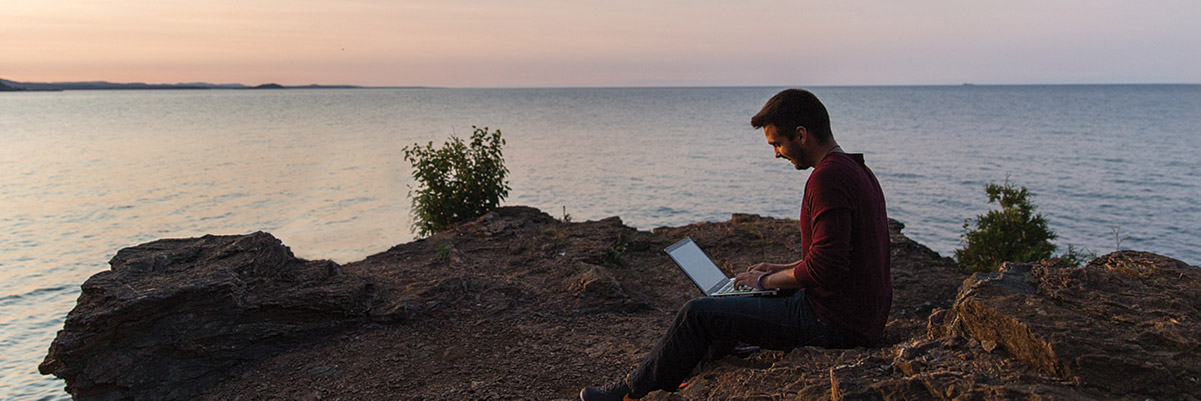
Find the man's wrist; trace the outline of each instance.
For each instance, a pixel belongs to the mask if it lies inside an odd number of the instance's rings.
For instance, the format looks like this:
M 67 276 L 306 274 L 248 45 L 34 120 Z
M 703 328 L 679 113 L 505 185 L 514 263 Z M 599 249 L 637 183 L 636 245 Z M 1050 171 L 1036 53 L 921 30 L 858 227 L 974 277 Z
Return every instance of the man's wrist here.
M 756 286 L 759 290 L 764 291 L 768 290 L 764 287 L 763 281 L 764 283 L 764 278 L 769 276 L 772 274 L 770 273 L 764 273 L 759 276 L 756 281 Z

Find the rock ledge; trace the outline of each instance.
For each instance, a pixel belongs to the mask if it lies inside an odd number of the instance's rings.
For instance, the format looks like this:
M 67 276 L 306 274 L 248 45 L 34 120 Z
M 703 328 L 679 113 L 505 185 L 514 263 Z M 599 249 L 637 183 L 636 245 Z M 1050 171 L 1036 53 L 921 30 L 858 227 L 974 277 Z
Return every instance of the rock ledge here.
M 644 356 L 681 304 L 699 294 L 661 250 L 686 235 L 697 241 L 723 270 L 733 271 L 759 261 L 793 260 L 800 249 L 796 221 L 738 214 L 729 221 L 636 231 L 615 218 L 567 224 L 529 207 L 506 207 L 427 238 L 346 265 L 298 259 L 269 233 L 161 240 L 121 250 L 110 263 L 113 269 L 91 276 L 39 370 L 63 378 L 75 400 L 428 399 L 573 399 L 579 387 L 615 380 L 630 370 Z M 733 357 L 710 362 L 679 393 L 654 393 L 649 400 L 724 399 L 1196 399 L 1201 392 L 1201 274 L 1197 268 L 1163 256 L 1130 251 L 1109 254 L 1083 267 L 1064 267 L 1054 260 L 1033 264 L 1007 264 L 1000 273 L 965 275 L 937 254 L 901 235 L 902 223 L 890 223 L 895 299 L 882 346 L 873 349 L 764 351 L 741 360 Z

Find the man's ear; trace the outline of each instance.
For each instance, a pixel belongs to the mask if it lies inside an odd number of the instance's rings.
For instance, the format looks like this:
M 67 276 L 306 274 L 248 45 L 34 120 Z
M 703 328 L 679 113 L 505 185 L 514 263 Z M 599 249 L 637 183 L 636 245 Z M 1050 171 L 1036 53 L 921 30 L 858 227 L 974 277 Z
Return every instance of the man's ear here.
M 794 135 L 794 140 L 803 141 L 808 134 L 807 129 L 803 126 L 798 125 L 795 130 Z

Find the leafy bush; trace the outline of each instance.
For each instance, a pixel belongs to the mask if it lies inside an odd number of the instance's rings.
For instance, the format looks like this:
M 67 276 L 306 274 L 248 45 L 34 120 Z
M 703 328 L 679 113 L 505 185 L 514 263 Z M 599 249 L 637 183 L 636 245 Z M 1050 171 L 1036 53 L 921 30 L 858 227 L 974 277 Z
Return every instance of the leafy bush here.
M 417 144 L 403 148 L 404 158 L 412 164 L 417 185 L 415 189 L 411 187 L 408 195 L 412 198 L 413 230 L 423 237 L 432 234 L 453 223 L 480 216 L 497 207 L 508 194 L 510 188 L 505 180 L 509 170 L 505 167 L 501 148 L 505 143 L 499 130 L 490 133 L 487 127 L 481 129 L 473 126 L 474 131 L 469 144 L 454 136 L 439 149 L 434 149 L 432 141 L 424 146 Z
M 963 248 L 955 251 L 955 256 L 960 266 L 968 270 L 983 271 L 996 271 L 1002 262 L 1031 262 L 1049 258 L 1057 247 L 1049 241 L 1057 237 L 1048 227 L 1047 221 L 1042 215 L 1034 213 L 1035 206 L 1029 200 L 1030 195 L 1026 187 L 1017 188 L 1007 180 L 1003 185 L 993 183 L 986 186 L 985 190 L 989 198 L 989 203 L 999 202 L 1001 210 L 989 210 L 986 214 L 976 216 L 974 230 L 970 226 L 970 219 L 964 221 L 962 238 Z

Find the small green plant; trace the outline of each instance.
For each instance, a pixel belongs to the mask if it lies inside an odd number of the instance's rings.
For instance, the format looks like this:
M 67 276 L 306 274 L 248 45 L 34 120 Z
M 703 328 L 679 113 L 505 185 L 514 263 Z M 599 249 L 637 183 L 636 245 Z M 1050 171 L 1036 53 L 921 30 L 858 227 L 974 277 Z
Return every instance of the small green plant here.
M 413 165 L 416 188 L 410 187 L 409 195 L 412 199 L 413 231 L 422 237 L 430 235 L 453 223 L 480 216 L 497 207 L 508 194 L 510 187 L 505 179 L 509 170 L 505 167 L 501 148 L 505 143 L 499 130 L 490 133 L 487 127 L 481 128 L 473 127 L 474 131 L 468 144 L 453 135 L 441 148 L 434 148 L 432 141 L 424 146 L 417 144 L 403 148 L 404 158 Z
M 625 266 L 624 256 L 628 249 L 629 244 L 623 234 L 619 234 L 615 240 L 606 250 L 602 260 L 603 265 L 610 268 L 617 268 Z
M 441 243 L 437 248 L 438 251 L 441 256 L 447 256 L 453 249 L 453 245 L 448 243 Z
M 1078 248 L 1071 244 L 1069 244 L 1065 253 L 1056 256 L 1060 259 L 1072 266 L 1081 266 L 1090 262 L 1098 256 L 1095 253 L 1083 247 Z
M 1014 262 L 1032 262 L 1050 257 L 1056 248 L 1050 241 L 1057 237 L 1048 227 L 1047 220 L 1040 214 L 1034 214 L 1035 206 L 1031 203 L 1030 194 L 1025 186 L 1018 188 L 1007 179 L 1003 185 L 992 183 L 986 186 L 985 190 L 989 198 L 989 203 L 999 202 L 1001 210 L 991 210 L 975 218 L 975 227 L 971 228 L 971 219 L 965 219 L 962 237 L 963 248 L 955 251 L 955 256 L 960 266 L 967 270 L 982 271 L 996 271 L 1000 264 L 1007 261 Z

